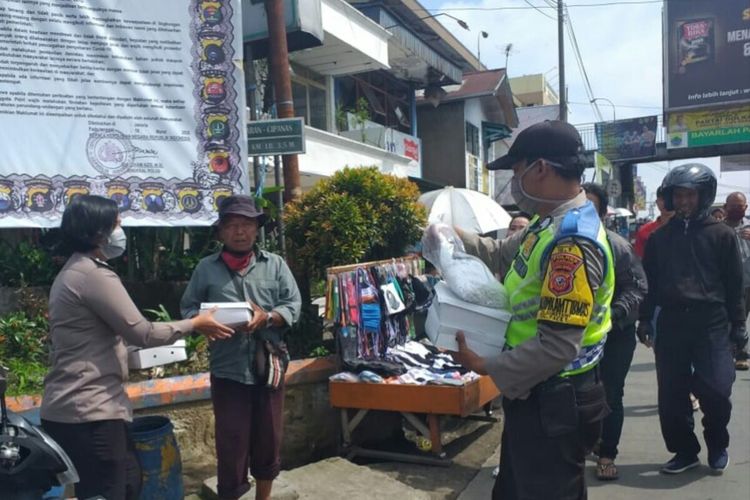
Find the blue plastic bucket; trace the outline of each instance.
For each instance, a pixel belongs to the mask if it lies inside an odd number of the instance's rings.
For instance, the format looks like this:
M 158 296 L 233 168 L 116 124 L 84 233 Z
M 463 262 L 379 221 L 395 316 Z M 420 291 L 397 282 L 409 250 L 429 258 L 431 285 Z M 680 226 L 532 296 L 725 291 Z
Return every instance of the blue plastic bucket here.
M 181 459 L 178 445 L 173 432 L 173 426 L 168 418 L 161 416 L 145 416 L 134 419 L 130 427 L 135 444 L 136 452 L 141 464 L 143 482 L 140 500 L 182 500 L 184 496 Z

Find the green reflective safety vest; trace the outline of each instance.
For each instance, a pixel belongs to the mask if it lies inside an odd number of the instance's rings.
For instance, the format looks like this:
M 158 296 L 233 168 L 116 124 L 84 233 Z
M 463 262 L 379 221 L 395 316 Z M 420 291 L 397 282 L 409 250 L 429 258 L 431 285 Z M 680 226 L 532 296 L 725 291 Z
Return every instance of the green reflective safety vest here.
M 512 317 L 506 332 L 506 348 L 513 348 L 537 335 L 537 324 L 542 300 L 547 300 L 546 310 L 553 310 L 563 316 L 574 316 L 579 319 L 588 318 L 584 331 L 582 345 L 577 357 L 559 375 L 566 376 L 586 372 L 595 366 L 602 357 L 607 332 L 611 329 L 610 303 L 614 292 L 614 265 L 613 256 L 604 228 L 592 203 L 588 202 L 583 206 L 569 211 L 560 219 L 547 218 L 539 221 L 538 217 L 532 221 L 509 270 L 506 275 L 504 284 L 508 292 Z M 545 276 L 551 253 L 559 241 L 571 237 L 585 238 L 595 243 L 602 251 L 606 259 L 603 282 L 593 295 L 593 307 L 589 312 L 587 304 L 550 297 L 542 298 L 542 289 L 545 284 L 544 279 L 548 280 L 547 288 L 560 293 L 562 297 L 575 286 L 576 272 L 586 273 L 582 259 L 575 255 L 560 255 L 562 272 L 556 277 L 553 270 L 550 276 Z M 578 274 L 579 279 L 585 279 L 586 287 L 588 278 L 583 274 Z

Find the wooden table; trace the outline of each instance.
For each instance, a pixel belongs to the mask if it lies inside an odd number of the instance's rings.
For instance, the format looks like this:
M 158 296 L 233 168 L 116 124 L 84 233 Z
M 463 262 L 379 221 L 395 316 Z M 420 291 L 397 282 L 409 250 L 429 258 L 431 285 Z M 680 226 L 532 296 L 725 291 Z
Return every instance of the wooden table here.
M 451 415 L 488 421 L 496 421 L 491 415 L 491 401 L 499 396 L 499 392 L 488 375 L 481 378 L 462 386 L 358 383 L 331 381 L 329 385 L 330 405 L 341 410 L 343 444 L 349 458 L 357 455 L 378 458 L 446 466 L 451 464 L 451 460 L 446 460 L 442 448 L 439 418 L 442 415 Z M 351 434 L 370 410 L 392 411 L 401 413 L 424 437 L 430 440 L 432 453 L 437 457 L 429 457 L 367 449 L 351 445 Z M 425 414 L 427 418 L 427 426 L 414 414 Z M 486 410 L 484 417 L 472 415 L 482 409 Z M 349 410 L 358 410 L 353 418 L 349 419 Z

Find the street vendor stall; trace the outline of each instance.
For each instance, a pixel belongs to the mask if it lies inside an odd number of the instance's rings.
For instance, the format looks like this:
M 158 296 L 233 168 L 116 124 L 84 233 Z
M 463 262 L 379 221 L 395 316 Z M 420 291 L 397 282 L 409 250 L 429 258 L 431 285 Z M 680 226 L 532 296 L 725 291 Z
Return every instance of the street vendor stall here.
M 442 450 L 440 417 L 445 415 L 491 420 L 491 401 L 500 395 L 491 379 L 466 370 L 428 342 L 415 342 L 413 314 L 425 310 L 434 295 L 424 287 L 424 280 L 421 274 L 422 260 L 415 256 L 328 269 L 326 305 L 326 318 L 334 324 L 340 357 L 345 371 L 331 377 L 329 385 L 331 406 L 340 409 L 343 447 L 348 457 L 359 456 L 438 465 L 451 465 Z M 352 434 L 370 410 L 397 412 L 424 437 L 433 456 L 388 452 L 353 446 Z M 483 410 L 485 415 L 472 415 Z

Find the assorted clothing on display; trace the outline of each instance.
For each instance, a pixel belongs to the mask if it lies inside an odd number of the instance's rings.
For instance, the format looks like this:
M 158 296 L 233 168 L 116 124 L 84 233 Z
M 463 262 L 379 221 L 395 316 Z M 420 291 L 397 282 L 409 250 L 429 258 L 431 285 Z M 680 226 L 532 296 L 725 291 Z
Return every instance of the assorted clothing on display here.
M 479 377 L 454 362 L 450 356 L 441 352 L 433 346 L 414 341 L 415 335 L 413 313 L 427 310 L 434 294 L 424 278 L 420 277 L 421 260 L 414 258 L 330 269 L 327 280 L 325 317 L 334 324 L 339 350 L 346 371 L 333 376 L 332 380 L 353 382 L 462 385 Z

